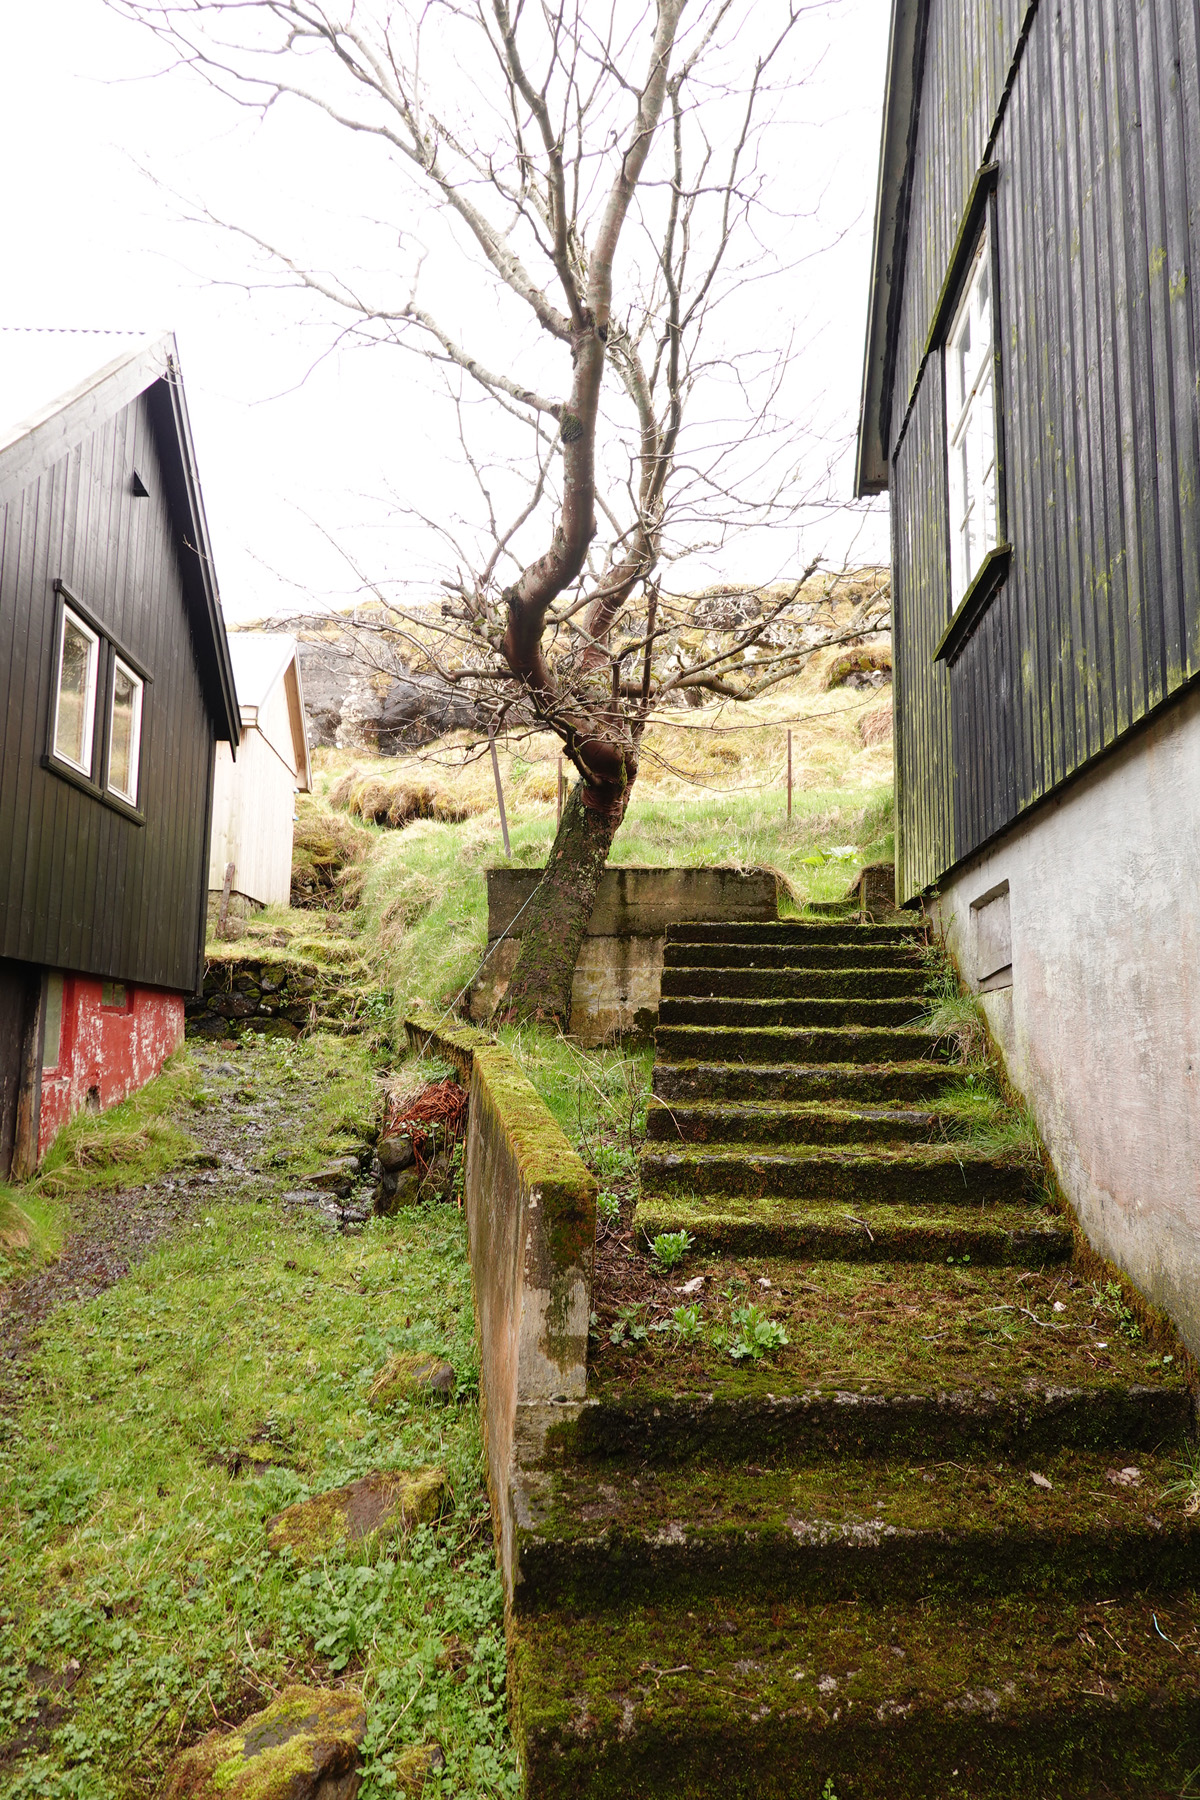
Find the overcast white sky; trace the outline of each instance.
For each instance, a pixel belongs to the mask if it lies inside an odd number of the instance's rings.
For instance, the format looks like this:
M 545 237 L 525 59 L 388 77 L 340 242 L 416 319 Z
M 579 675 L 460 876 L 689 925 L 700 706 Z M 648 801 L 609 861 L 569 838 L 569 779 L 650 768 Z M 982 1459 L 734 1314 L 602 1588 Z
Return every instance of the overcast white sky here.
M 0 84 L 0 143 L 6 170 L 5 256 L 0 268 L 0 325 L 174 329 L 178 339 L 222 597 L 231 621 L 289 607 L 342 603 L 357 588 L 331 541 L 342 544 L 357 563 L 385 580 L 434 565 L 435 547 L 398 517 L 389 494 L 410 494 L 429 510 L 452 503 L 456 451 L 415 358 L 386 347 L 332 350 L 339 321 L 332 309 L 246 283 L 252 264 L 238 239 L 188 222 L 180 195 L 208 202 L 221 216 L 244 219 L 285 245 L 324 241 L 326 255 L 354 254 L 350 194 L 386 208 L 392 178 L 373 151 L 293 110 L 261 128 L 182 72 L 163 73 L 164 54 L 146 33 L 109 12 L 101 0 L 43 0 L 6 13 Z M 844 445 L 836 491 L 849 501 L 860 383 L 889 0 L 837 0 L 805 23 L 805 62 L 816 70 L 771 147 L 782 167 L 801 170 L 806 193 L 821 195 L 820 218 L 788 224 L 790 260 L 806 257 L 785 296 L 805 345 L 790 390 L 797 418 L 815 419 L 827 440 Z M 767 579 L 821 550 L 832 560 L 887 560 L 886 512 L 879 504 L 869 513 L 814 514 L 784 543 L 752 540 L 738 554 L 748 566 L 689 569 L 691 578 Z M 746 303 L 750 339 L 780 330 L 780 293 Z M 97 339 L 97 367 L 110 358 L 103 339 Z

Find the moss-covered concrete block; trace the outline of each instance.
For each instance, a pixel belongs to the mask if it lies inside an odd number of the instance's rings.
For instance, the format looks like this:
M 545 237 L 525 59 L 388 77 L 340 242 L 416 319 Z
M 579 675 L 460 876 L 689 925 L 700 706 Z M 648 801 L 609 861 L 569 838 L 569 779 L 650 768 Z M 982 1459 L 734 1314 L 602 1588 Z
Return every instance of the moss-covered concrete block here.
M 163 1800 L 353 1800 L 360 1784 L 360 1748 L 366 1729 L 366 1712 L 356 1693 L 288 1685 L 270 1707 L 254 1715 L 233 1732 L 213 1732 L 177 1757 L 170 1768 Z
M 398 1400 L 433 1399 L 446 1402 L 453 1396 L 456 1378 L 453 1366 L 442 1358 L 418 1353 L 408 1353 L 392 1357 L 376 1377 L 369 1394 L 369 1404 L 376 1409 L 384 1409 Z
M 445 1471 L 439 1467 L 429 1467 L 411 1472 L 375 1472 L 345 1486 L 288 1507 L 268 1521 L 268 1547 L 277 1552 L 289 1547 L 301 1561 L 317 1560 L 342 1545 L 359 1542 L 378 1534 L 392 1535 L 436 1519 L 450 1500 L 450 1489 Z

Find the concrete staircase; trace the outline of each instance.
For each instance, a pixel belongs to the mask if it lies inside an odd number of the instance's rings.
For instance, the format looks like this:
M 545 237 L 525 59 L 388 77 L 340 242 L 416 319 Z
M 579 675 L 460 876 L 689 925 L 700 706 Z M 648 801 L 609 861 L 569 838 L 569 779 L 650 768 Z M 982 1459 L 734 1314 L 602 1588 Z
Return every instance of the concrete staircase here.
M 939 1102 L 962 1081 L 916 1024 L 924 978 L 912 933 L 900 927 L 785 924 L 673 928 L 668 941 L 638 1225 L 639 1240 L 686 1230 L 694 1247 L 670 1275 L 626 1251 L 601 1257 L 587 1404 L 546 1410 L 524 1446 L 511 1633 L 513 1708 L 530 1796 L 939 1800 L 1055 1796 L 1175 1796 L 1200 1757 L 1200 1524 L 1169 1491 L 1192 1415 L 1179 1365 L 1140 1339 L 1128 1312 L 1073 1265 L 1073 1234 L 1018 1161 L 950 1138 Z

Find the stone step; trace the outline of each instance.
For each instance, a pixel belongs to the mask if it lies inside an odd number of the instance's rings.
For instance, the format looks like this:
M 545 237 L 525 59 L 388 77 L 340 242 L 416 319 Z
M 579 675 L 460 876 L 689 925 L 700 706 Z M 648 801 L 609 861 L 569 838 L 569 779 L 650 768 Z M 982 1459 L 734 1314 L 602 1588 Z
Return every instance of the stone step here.
M 817 1103 L 782 1105 L 666 1102 L 653 1096 L 648 1107 L 646 1132 L 648 1141 L 666 1143 L 852 1144 L 916 1142 L 927 1143 L 945 1137 L 949 1116 L 929 1110 L 885 1106 L 869 1107 L 836 1106 Z
M 1105 1450 L 1124 1464 L 1172 1439 L 1181 1440 L 1192 1419 L 1188 1391 L 1097 1381 L 1076 1387 L 1027 1383 L 1015 1388 L 1007 1386 L 882 1392 L 867 1386 L 793 1388 L 775 1377 L 775 1392 L 746 1394 L 734 1381 L 708 1392 L 686 1395 L 642 1386 L 617 1395 L 600 1390 L 571 1427 L 562 1429 L 561 1453 L 575 1457 L 621 1458 L 651 1464 L 700 1460 L 710 1465 L 850 1457 L 975 1457 L 987 1451 L 1036 1459 L 1072 1448 Z
M 923 927 L 878 926 L 836 922 L 779 921 L 759 923 L 674 923 L 667 927 L 666 942 L 706 944 L 728 942 L 757 945 L 778 944 L 837 944 L 909 946 L 922 945 L 925 941 Z
M 912 997 L 886 998 L 796 998 L 674 997 L 662 996 L 658 1017 L 660 1026 L 713 1026 L 725 1028 L 800 1027 L 823 1029 L 850 1026 L 866 1028 L 911 1027 L 921 1018 L 925 1010 L 919 1000 Z
M 766 1063 L 910 1063 L 923 1058 L 945 1061 L 950 1053 L 945 1044 L 930 1037 L 925 1031 L 908 1028 L 832 1027 L 828 1029 L 778 1026 L 736 1027 L 660 1024 L 655 1031 L 656 1057 L 664 1062 L 697 1061 Z
M 666 941 L 664 947 L 664 968 L 691 967 L 841 968 L 867 966 L 922 973 L 918 952 L 908 945 L 844 943 L 746 943 L 739 938 L 708 943 Z
M 953 1445 L 1031 1444 L 1035 1450 L 1152 1448 L 1187 1428 L 1192 1402 L 1183 1374 L 1121 1319 L 1105 1292 L 1068 1267 L 1020 1268 L 954 1262 L 811 1262 L 745 1250 L 703 1255 L 698 1246 L 674 1272 L 647 1266 L 637 1312 L 621 1311 L 622 1290 L 596 1289 L 597 1318 L 589 1351 L 588 1405 L 562 1441 L 562 1455 L 633 1453 L 657 1461 L 739 1458 L 761 1464 L 828 1457 L 899 1454 L 937 1459 Z M 779 1329 L 748 1342 L 746 1333 L 766 1320 Z
M 556 1608 L 515 1620 L 510 1650 L 513 1717 L 529 1800 L 799 1800 L 835 1794 L 844 1800 L 1009 1800 L 1016 1796 L 1164 1800 L 1186 1782 L 1200 1718 L 1200 1603 L 1194 1594 L 1152 1592 L 1094 1601 L 1050 1594 L 808 1606 L 797 1600 L 709 1598 L 687 1587 L 668 1603 L 627 1605 L 598 1617 Z
M 781 1104 L 823 1101 L 851 1105 L 874 1103 L 913 1104 L 930 1100 L 962 1086 L 962 1070 L 944 1061 L 920 1060 L 884 1063 L 761 1063 L 657 1060 L 652 1071 L 652 1092 L 667 1101 Z
M 892 1601 L 934 1595 L 1046 1593 L 1104 1598 L 1151 1586 L 1164 1589 L 1194 1584 L 1200 1561 L 1200 1517 L 1187 1517 L 1177 1492 L 1178 1464 L 1170 1455 L 1138 1453 L 1136 1465 L 1114 1465 L 1112 1454 L 1087 1451 L 1036 1457 L 1035 1464 L 987 1455 L 965 1467 L 938 1461 L 831 1462 L 796 1468 L 752 1464 L 712 1469 L 693 1463 L 632 1471 L 624 1461 L 568 1463 L 528 1472 L 514 1544 L 519 1568 L 514 1602 L 523 1613 L 562 1604 L 589 1612 L 620 1602 L 669 1602 L 683 1591 L 818 1601 Z
M 948 1261 L 1033 1268 L 1069 1261 L 1075 1245 L 1068 1225 L 1051 1210 L 1024 1204 L 1013 1206 L 991 1205 L 977 1212 L 961 1206 L 952 1207 L 857 1204 L 852 1211 L 845 1201 L 798 1200 L 690 1202 L 681 1195 L 643 1197 L 635 1211 L 635 1227 L 649 1242 L 662 1233 L 689 1232 L 698 1251 L 732 1255 L 789 1255 L 796 1258 L 871 1263 L 898 1261 L 941 1264 Z
M 1022 1163 L 981 1152 L 969 1144 L 909 1145 L 902 1148 L 841 1148 L 812 1145 L 780 1149 L 777 1144 L 712 1144 L 643 1151 L 640 1160 L 642 1195 L 673 1193 L 694 1196 L 736 1196 L 746 1199 L 807 1199 L 840 1200 L 849 1205 L 963 1205 L 1016 1204 L 1034 1193 L 1029 1172 Z
M 767 999 L 822 998 L 907 999 L 913 1012 L 923 1010 L 924 979 L 920 971 L 904 966 L 822 968 L 801 966 L 763 967 L 670 966 L 663 969 L 661 980 L 662 997 Z

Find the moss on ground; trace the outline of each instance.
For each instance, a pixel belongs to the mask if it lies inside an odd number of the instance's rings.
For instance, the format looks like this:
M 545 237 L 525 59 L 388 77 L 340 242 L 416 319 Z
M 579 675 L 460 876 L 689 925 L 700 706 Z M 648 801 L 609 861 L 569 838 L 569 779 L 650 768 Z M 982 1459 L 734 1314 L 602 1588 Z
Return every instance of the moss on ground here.
M 1017 1389 L 1024 1381 L 1077 1387 L 1116 1381 L 1183 1389 L 1177 1345 L 1148 1341 L 1115 1311 L 1113 1297 L 1069 1269 L 982 1268 L 973 1263 L 797 1263 L 773 1258 L 726 1259 L 693 1254 L 679 1273 L 662 1277 L 646 1267 L 645 1302 L 637 1313 L 644 1335 L 612 1342 L 621 1302 L 597 1292 L 588 1390 L 604 1400 L 643 1391 L 765 1394 L 795 1387 L 887 1389 L 985 1385 Z M 763 1359 L 734 1363 L 729 1352 L 737 1336 L 733 1313 L 752 1302 L 783 1326 L 789 1342 Z M 704 1284 L 686 1300 L 697 1308 L 702 1329 L 694 1342 L 685 1342 L 671 1323 L 684 1281 L 701 1275 Z
M 822 1606 L 732 1598 L 689 1610 L 688 1603 L 627 1606 L 587 1623 L 567 1612 L 538 1615 L 518 1625 L 513 1646 L 515 1704 L 532 1790 L 547 1800 L 661 1800 L 717 1791 L 746 1800 L 787 1800 L 836 1792 L 847 1800 L 928 1800 L 930 1769 L 937 1769 L 940 1800 L 1009 1800 L 1020 1794 L 1080 1800 L 1116 1793 L 1159 1798 L 1176 1792 L 1198 1753 L 1193 1663 L 1200 1650 L 1200 1602 L 1184 1593 L 1159 1610 L 1150 1596 L 1070 1602 L 1020 1595 L 973 1601 L 935 1597 L 901 1607 L 843 1602 Z
M 565 1464 L 555 1469 L 550 1494 L 541 1498 L 537 1525 L 520 1532 L 521 1583 L 515 1601 L 523 1613 L 556 1605 L 600 1612 L 620 1600 L 707 1600 L 738 1594 L 807 1599 L 818 1606 L 845 1599 L 898 1600 L 936 1593 L 1043 1593 L 1106 1596 L 1141 1588 L 1184 1588 L 1194 1579 L 1200 1545 L 1200 1517 L 1188 1513 L 1175 1458 L 1157 1451 L 1114 1465 L 1113 1452 L 1060 1452 L 1035 1458 L 987 1458 L 963 1465 L 933 1458 L 830 1461 L 819 1465 L 637 1468 L 622 1461 Z

